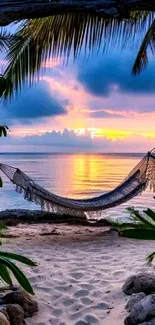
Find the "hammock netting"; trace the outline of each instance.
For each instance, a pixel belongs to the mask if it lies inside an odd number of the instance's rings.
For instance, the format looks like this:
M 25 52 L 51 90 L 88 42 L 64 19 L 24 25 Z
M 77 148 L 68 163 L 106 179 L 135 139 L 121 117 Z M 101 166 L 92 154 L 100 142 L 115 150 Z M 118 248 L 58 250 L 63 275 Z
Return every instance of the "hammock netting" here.
M 35 182 L 27 175 L 19 169 L 0 163 L 0 170 L 15 184 L 17 192 L 24 195 L 25 199 L 40 205 L 42 210 L 47 211 L 54 213 L 74 216 L 75 217 L 80 217 L 84 215 L 90 219 L 98 219 L 103 217 L 103 211 L 107 209 L 111 208 L 126 202 L 139 194 L 146 189 L 149 184 L 151 189 L 155 192 L 155 149 L 154 149 L 146 155 L 136 166 L 129 174 L 122 183 L 113 190 L 105 193 L 97 197 L 92 198 L 88 199 L 74 199 L 62 197 L 51 193 L 39 185 Z

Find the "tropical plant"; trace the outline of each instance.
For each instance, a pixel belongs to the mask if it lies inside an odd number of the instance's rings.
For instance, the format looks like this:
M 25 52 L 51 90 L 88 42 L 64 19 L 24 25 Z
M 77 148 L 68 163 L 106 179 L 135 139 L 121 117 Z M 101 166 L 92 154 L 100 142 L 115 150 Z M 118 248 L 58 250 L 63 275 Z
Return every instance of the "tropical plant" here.
M 71 53 L 73 53 L 73 58 L 76 59 L 82 50 L 86 55 L 87 49 L 90 53 L 94 47 L 98 50 L 102 48 L 104 52 L 110 47 L 117 44 L 119 47 L 121 42 L 123 48 L 130 45 L 130 43 L 136 43 L 136 35 L 138 38 L 142 31 L 146 32 L 148 27 L 152 22 L 153 18 L 153 14 L 149 12 L 146 11 L 142 12 L 131 12 L 127 20 L 122 17 L 113 17 L 93 15 L 72 13 L 52 16 L 43 18 L 26 20 L 20 26 L 10 43 L 8 53 L 6 57 L 7 65 L 4 76 L 6 79 L 13 80 L 13 88 L 11 82 L 4 94 L 4 98 L 12 97 L 13 94 L 21 90 L 22 86 L 26 83 L 30 85 L 39 80 L 40 72 L 43 73 L 48 59 L 53 58 L 65 58 L 66 62 L 69 58 Z
M 155 212 L 150 209 L 145 210 L 141 212 L 133 207 L 126 208 L 130 215 L 129 219 L 125 222 L 120 221 L 116 220 L 111 220 L 112 226 L 118 231 L 121 236 L 124 236 L 129 238 L 144 239 L 155 239 Z
M 130 215 L 129 219 L 125 222 L 121 222 L 117 220 L 109 220 L 116 231 L 118 231 L 119 235 L 122 236 L 129 238 L 139 239 L 148 240 L 155 240 L 155 213 L 154 211 L 150 209 L 144 210 L 141 212 L 133 207 L 126 208 Z M 147 257 L 147 261 L 150 262 L 152 261 L 155 255 L 155 251 L 148 256 Z
M 33 295 L 34 295 L 34 292 L 31 285 L 29 281 L 22 271 L 11 261 L 14 260 L 32 267 L 36 266 L 36 263 L 35 263 L 29 259 L 23 256 L 16 254 L 13 253 L 0 251 L 0 276 L 1 280 L 7 284 L 11 287 L 13 286 L 13 283 L 11 278 L 10 271 L 11 271 L 15 278 L 24 290 Z

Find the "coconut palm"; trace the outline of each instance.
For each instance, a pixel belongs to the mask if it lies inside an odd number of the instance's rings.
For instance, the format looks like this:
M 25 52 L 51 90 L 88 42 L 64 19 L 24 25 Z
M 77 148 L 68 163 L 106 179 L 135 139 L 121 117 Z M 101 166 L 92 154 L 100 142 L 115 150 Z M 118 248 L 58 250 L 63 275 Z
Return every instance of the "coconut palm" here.
M 10 86 L 4 93 L 5 98 L 11 97 L 15 93 L 19 91 L 26 82 L 30 85 L 39 80 L 40 72 L 44 72 L 42 65 L 43 60 L 46 67 L 46 61 L 51 58 L 63 58 L 66 62 L 72 53 L 75 60 L 81 51 L 85 53 L 90 52 L 95 48 L 105 51 L 107 51 L 110 46 L 122 44 L 123 48 L 134 44 L 137 35 L 147 28 L 148 24 L 151 24 L 153 18 L 153 14 L 145 11 L 146 12 L 138 12 L 130 13 L 129 17 L 125 19 L 122 17 L 114 17 L 80 14 L 70 14 L 60 15 L 44 18 L 27 20 L 21 24 L 18 30 L 10 44 L 8 54 L 6 58 L 7 62 L 7 67 L 5 73 L 5 78 L 12 80 L 14 87 Z

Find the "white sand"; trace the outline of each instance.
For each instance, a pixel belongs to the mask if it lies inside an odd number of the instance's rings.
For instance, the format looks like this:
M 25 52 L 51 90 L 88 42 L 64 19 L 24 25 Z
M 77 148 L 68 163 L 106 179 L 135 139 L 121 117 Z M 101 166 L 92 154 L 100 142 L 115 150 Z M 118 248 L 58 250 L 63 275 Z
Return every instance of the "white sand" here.
M 5 239 L 3 249 L 17 252 L 25 255 L 40 263 L 38 267 L 31 269 L 27 267 L 23 267 L 31 282 L 36 293 L 36 298 L 39 303 L 39 312 L 33 318 L 25 320 L 27 325 L 85 325 L 87 324 L 122 325 L 125 316 L 124 307 L 128 298 L 122 293 L 122 286 L 129 275 L 145 271 L 150 272 L 154 271 L 154 266 L 150 267 L 146 265 L 145 258 L 147 254 L 155 250 L 155 242 L 151 241 L 141 241 L 131 240 L 119 237 L 115 232 L 103 230 L 103 228 L 92 228 L 76 226 L 48 225 L 20 225 L 17 227 L 11 227 L 9 233 L 16 233 L 21 238 L 13 239 Z M 54 233 L 50 235 L 39 236 L 41 233 Z

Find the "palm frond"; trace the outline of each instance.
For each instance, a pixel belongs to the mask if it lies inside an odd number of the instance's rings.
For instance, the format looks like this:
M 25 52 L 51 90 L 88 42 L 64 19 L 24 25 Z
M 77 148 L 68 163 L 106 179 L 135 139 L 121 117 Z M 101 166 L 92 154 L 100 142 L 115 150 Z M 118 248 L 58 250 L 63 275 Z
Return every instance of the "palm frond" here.
M 133 207 L 130 207 L 126 209 L 130 214 L 130 216 L 129 221 L 121 222 L 117 220 L 112 220 L 111 223 L 114 228 L 115 229 L 122 235 L 128 237 L 136 238 L 140 238 L 142 237 L 145 239 L 155 239 L 155 221 L 154 223 L 155 217 L 155 212 L 150 209 L 144 210 L 146 211 L 141 212 L 137 210 Z
M 140 227 L 136 229 L 126 229 L 121 232 L 120 233 L 121 236 L 128 238 L 138 239 L 145 240 L 155 240 L 155 230 L 151 229 L 147 229 L 141 228 Z
M 134 207 L 131 207 L 127 208 L 127 210 L 130 214 L 131 219 L 136 222 L 137 220 L 139 223 L 141 227 L 142 225 L 147 228 L 151 228 L 155 230 L 155 224 L 152 224 L 152 219 L 149 215 L 144 212 L 146 211 L 141 212 L 134 208 Z M 153 210 L 152 213 L 153 215 Z
M 24 84 L 27 83 L 30 85 L 39 80 L 40 74 L 44 73 L 47 60 L 53 58 L 62 58 L 67 62 L 72 52 L 75 60 L 82 50 L 86 53 L 87 51 L 91 52 L 94 48 L 105 51 L 109 49 L 109 47 L 118 45 L 126 46 L 135 39 L 135 34 L 140 32 L 142 28 L 145 29 L 146 21 L 152 19 L 152 14 L 145 12 L 138 17 L 138 12 L 136 17 L 131 15 L 130 19 L 126 21 L 120 18 L 102 17 L 95 15 L 77 14 L 71 13 L 73 14 L 58 15 L 44 18 L 27 20 L 20 27 L 10 45 L 8 54 L 6 58 L 8 63 L 5 73 L 5 77 L 12 80 L 14 87 L 4 93 L 4 98 L 8 98 L 12 96 L 14 91 L 16 93 L 21 90 Z M 43 69 L 42 62 L 44 62 L 44 67 Z
M 0 52 L 3 52 L 7 50 L 9 46 L 12 39 L 12 35 L 2 28 L 0 30 Z
M 155 252 L 154 252 L 150 254 L 146 257 L 147 262 L 150 264 L 153 260 L 155 256 Z
M 155 21 L 154 19 L 146 34 L 143 40 L 139 50 L 135 61 L 133 67 L 132 72 L 135 76 L 136 75 L 140 73 L 144 70 L 146 69 L 148 62 L 148 51 L 150 47 L 150 49 L 153 55 L 155 52 Z

